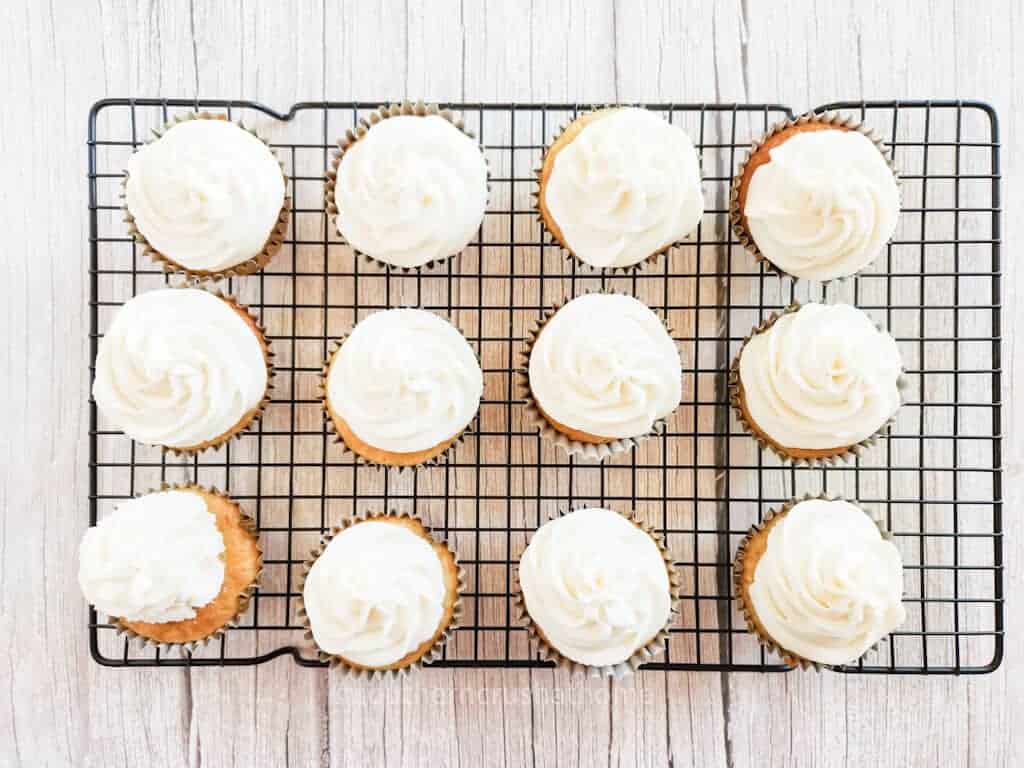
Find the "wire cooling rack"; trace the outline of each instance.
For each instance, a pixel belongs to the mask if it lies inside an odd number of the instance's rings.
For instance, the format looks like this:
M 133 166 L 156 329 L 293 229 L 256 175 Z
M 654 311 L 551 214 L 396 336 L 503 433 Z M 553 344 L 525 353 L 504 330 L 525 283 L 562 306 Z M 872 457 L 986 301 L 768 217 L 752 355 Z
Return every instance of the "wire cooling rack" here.
M 300 103 L 283 114 L 253 102 L 110 98 L 95 104 L 88 118 L 91 354 L 119 305 L 133 295 L 170 282 L 128 237 L 120 209 L 120 180 L 130 153 L 173 115 L 201 108 L 225 113 L 268 137 L 284 162 L 293 206 L 287 243 L 264 272 L 228 282 L 227 289 L 260 314 L 276 354 L 274 399 L 258 429 L 218 451 L 183 461 L 129 441 L 91 407 L 89 522 L 94 523 L 121 500 L 169 481 L 189 480 L 226 490 L 258 520 L 266 565 L 260 587 L 241 626 L 189 657 L 131 646 L 90 608 L 90 652 L 99 663 L 114 666 L 246 665 L 289 654 L 302 666 L 321 666 L 300 628 L 295 604 L 303 559 L 326 528 L 356 511 L 414 511 L 450 540 L 467 572 L 466 612 L 440 667 L 542 667 L 515 621 L 509 594 L 515 566 L 529 533 L 556 511 L 587 503 L 638 512 L 665 534 L 681 574 L 685 598 L 663 656 L 648 669 L 787 670 L 747 632 L 731 594 L 730 560 L 741 537 L 767 510 L 806 492 L 840 492 L 884 517 L 904 558 L 906 622 L 879 648 L 845 672 L 978 673 L 998 667 L 1003 649 L 1000 339 L 1000 171 L 996 115 L 978 102 L 846 102 L 822 106 L 862 118 L 891 146 L 902 178 L 903 210 L 895 239 L 874 265 L 856 279 L 822 285 L 767 274 L 735 241 L 727 222 L 729 182 L 750 141 L 793 111 L 780 105 L 647 105 L 691 134 L 701 153 L 707 212 L 693 240 L 635 276 L 601 276 L 544 243 L 530 197 L 543 148 L 586 105 L 454 104 L 483 145 L 491 168 L 491 200 L 480 234 L 460 256 L 428 270 L 406 274 L 357 260 L 327 224 L 322 208 L 322 177 L 335 141 L 376 103 Z M 766 316 L 795 300 L 852 301 L 893 332 L 902 352 L 909 385 L 892 434 L 852 465 L 825 469 L 786 468 L 742 432 L 727 403 L 727 369 L 744 336 Z M 525 424 L 514 375 L 527 329 L 547 306 L 595 287 L 628 291 L 667 317 L 681 347 L 685 394 L 664 435 L 601 465 L 576 461 L 542 440 Z M 487 381 L 476 429 L 442 465 L 410 474 L 355 466 L 324 430 L 316 386 L 328 343 L 372 311 L 402 304 L 434 309 L 458 324 L 479 352 Z

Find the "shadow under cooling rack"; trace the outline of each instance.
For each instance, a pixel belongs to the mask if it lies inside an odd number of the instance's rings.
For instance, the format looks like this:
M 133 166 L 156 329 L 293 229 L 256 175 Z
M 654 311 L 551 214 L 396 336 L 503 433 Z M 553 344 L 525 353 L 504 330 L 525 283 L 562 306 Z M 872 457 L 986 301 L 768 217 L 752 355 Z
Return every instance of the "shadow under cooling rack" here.
M 530 197 L 543 148 L 585 104 L 451 104 L 480 139 L 491 169 L 491 202 L 478 236 L 461 255 L 430 269 L 406 274 L 359 261 L 329 227 L 322 210 L 322 177 L 337 139 L 376 103 L 298 103 L 283 114 L 254 102 L 162 99 L 108 99 L 95 104 L 88 119 L 91 355 L 118 307 L 134 294 L 173 282 L 135 246 L 122 223 L 120 183 L 128 156 L 170 117 L 198 108 L 223 112 L 267 137 L 284 163 L 293 207 L 286 244 L 264 272 L 228 281 L 226 288 L 260 315 L 276 355 L 274 399 L 258 429 L 221 449 L 184 462 L 128 440 L 91 407 L 89 520 L 92 525 L 121 500 L 168 482 L 188 480 L 226 490 L 257 518 L 267 567 L 242 625 L 189 657 L 131 646 L 90 609 L 90 646 L 94 659 L 109 666 L 245 665 L 290 654 L 298 664 L 321 667 L 297 620 L 296 599 L 302 560 L 324 530 L 346 516 L 368 509 L 415 512 L 451 541 L 467 571 L 466 613 L 439 666 L 542 667 L 515 620 L 510 597 L 516 564 L 530 532 L 558 510 L 589 503 L 638 512 L 664 534 L 680 572 L 685 597 L 662 656 L 647 669 L 786 671 L 748 632 L 731 595 L 730 563 L 739 539 L 768 509 L 802 493 L 839 492 L 884 517 L 904 558 L 906 623 L 847 672 L 964 673 L 992 671 L 1001 661 L 1003 645 L 1000 305 L 1000 179 L 997 122 L 991 107 L 975 102 L 842 102 L 821 107 L 860 117 L 892 147 L 902 182 L 903 210 L 896 236 L 876 262 L 855 279 L 822 285 L 767 274 L 735 241 L 726 221 L 730 180 L 751 141 L 792 111 L 779 105 L 685 104 L 646 105 L 688 132 L 700 151 L 707 211 L 692 240 L 634 276 L 606 276 L 577 264 L 543 240 Z M 796 300 L 847 301 L 861 307 L 896 337 L 907 371 L 906 401 L 889 436 L 851 466 L 812 470 L 783 467 L 742 432 L 727 403 L 727 369 L 743 338 L 764 317 Z M 527 330 L 547 306 L 592 289 L 626 290 L 666 316 L 679 344 L 684 366 L 684 399 L 662 435 L 600 466 L 577 461 L 542 441 L 526 425 L 514 375 Z M 315 384 L 329 343 L 373 310 L 409 304 L 439 311 L 458 325 L 479 353 L 485 372 L 485 392 L 474 431 L 444 464 L 410 474 L 356 466 L 324 431 Z

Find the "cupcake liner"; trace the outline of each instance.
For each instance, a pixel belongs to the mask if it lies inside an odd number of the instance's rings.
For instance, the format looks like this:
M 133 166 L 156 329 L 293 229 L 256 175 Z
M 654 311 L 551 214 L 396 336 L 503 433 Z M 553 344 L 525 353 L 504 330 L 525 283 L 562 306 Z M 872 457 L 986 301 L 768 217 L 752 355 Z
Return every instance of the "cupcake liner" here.
M 795 302 L 780 312 L 773 312 L 745 337 L 730 366 L 728 378 L 729 402 L 744 431 L 758 442 L 762 449 L 769 450 L 777 456 L 784 464 L 796 467 L 819 468 L 853 461 L 877 443 L 879 439 L 887 434 L 895 422 L 898 410 L 870 436 L 846 448 L 846 450 L 827 457 L 794 457 L 787 453 L 777 444 L 755 429 L 750 422 L 741 404 L 740 359 L 745 348 L 753 337 L 771 328 L 780 317 L 798 311 L 802 306 L 799 302 Z M 906 385 L 906 378 L 901 374 L 896 385 L 902 391 Z
M 789 277 L 794 280 L 800 279 L 777 266 L 761 252 L 745 225 L 739 198 L 741 182 L 744 177 L 747 164 L 762 146 L 778 133 L 795 126 L 810 123 L 822 123 L 860 133 L 872 141 L 878 149 L 899 184 L 899 174 L 895 166 L 890 148 L 885 144 L 875 131 L 852 117 L 843 115 L 835 110 L 821 113 L 812 112 L 778 122 L 762 136 L 753 142 L 739 166 L 731 184 L 729 202 L 729 220 L 732 231 L 740 244 L 771 272 L 781 277 Z M 824 283 L 845 281 L 858 273 L 816 282 Z
M 578 264 L 597 273 L 605 275 L 626 275 L 635 274 L 652 265 L 675 248 L 694 243 L 691 234 L 682 239 L 669 243 L 635 264 L 624 266 L 599 267 L 592 265 L 575 255 L 571 248 L 551 231 L 540 209 L 540 197 L 543 169 L 551 148 L 558 142 L 571 125 L 584 115 L 607 110 L 640 106 L 629 104 L 607 104 L 582 113 L 560 126 L 557 134 L 544 148 L 539 165 L 534 171 L 536 187 L 531 193 L 537 221 L 539 222 L 545 244 L 558 246 L 567 261 Z
M 347 518 L 338 526 L 332 527 L 322 538 L 317 548 L 310 551 L 303 564 L 303 572 L 298 585 L 298 612 L 304 632 L 304 637 L 316 650 L 318 659 L 329 664 L 332 669 L 336 668 L 353 677 L 370 679 L 401 678 L 441 658 L 445 646 L 458 627 L 463 607 L 462 597 L 465 591 L 465 572 L 458 560 L 456 553 L 447 543 L 446 539 L 437 535 L 418 515 L 406 513 L 374 513 L 363 511 Z M 315 643 L 309 618 L 304 606 L 304 587 L 313 564 L 322 555 L 330 541 L 345 529 L 368 520 L 379 518 L 395 518 L 412 520 L 418 523 L 433 541 L 444 546 L 452 556 L 456 570 L 456 596 L 450 621 L 429 649 L 419 658 L 408 665 L 395 669 L 370 669 L 354 666 L 341 656 L 323 651 Z
M 567 298 L 544 311 L 542 317 L 528 330 L 522 357 L 522 366 L 516 370 L 519 382 L 520 396 L 524 401 L 524 408 L 527 422 L 536 428 L 541 436 L 563 449 L 568 454 L 599 462 L 618 454 L 627 452 L 647 439 L 661 435 L 665 430 L 668 417 L 656 420 L 649 432 L 633 437 L 616 439 L 606 443 L 587 443 L 573 439 L 553 426 L 542 412 L 532 392 L 529 379 L 529 364 L 533 346 L 546 323 L 571 299 Z M 581 294 L 599 293 L 610 295 L 631 295 L 620 291 L 588 291 Z M 662 322 L 671 337 L 674 333 L 662 317 Z
M 267 382 L 263 397 L 242 419 L 247 419 L 243 425 L 213 439 L 194 446 L 183 447 L 159 446 L 163 452 L 179 457 L 188 457 L 195 456 L 209 449 L 217 449 L 244 434 L 250 432 L 256 428 L 271 400 L 271 392 L 274 388 L 273 383 L 274 369 L 271 361 L 274 356 L 266 330 L 255 313 L 248 307 L 240 303 L 233 297 L 219 290 L 209 291 L 227 303 L 234 309 L 248 316 L 258 331 L 265 350 L 264 357 L 267 373 Z
M 184 275 L 189 281 L 200 282 L 206 280 L 216 281 L 255 273 L 268 264 L 284 242 L 290 214 L 291 198 L 286 192 L 276 223 L 259 253 L 245 261 L 222 270 L 196 270 L 185 267 L 159 251 L 150 243 L 136 226 L 135 219 L 125 202 L 122 208 L 129 235 L 143 247 L 145 254 L 160 265 L 164 272 Z M 176 116 L 161 129 L 153 131 L 153 136 L 146 143 L 157 141 L 170 129 L 184 121 L 202 119 L 227 121 L 226 116 L 203 111 Z M 268 142 L 239 121 L 231 121 L 236 125 L 260 140 L 274 156 L 280 166 L 287 191 L 288 181 L 283 165 Z M 121 183 L 121 197 L 124 201 L 128 174 L 126 170 Z
M 841 670 L 857 664 L 860 659 L 879 649 L 882 643 L 888 641 L 888 635 L 881 638 L 871 646 L 857 659 L 842 665 L 830 665 L 806 659 L 779 646 L 774 640 L 758 627 L 753 608 L 744 600 L 743 579 L 743 562 L 750 542 L 766 528 L 773 519 L 782 517 L 795 505 L 807 500 L 848 501 L 870 517 L 885 540 L 892 540 L 892 535 L 885 527 L 881 519 L 865 510 L 860 504 L 841 495 L 824 493 L 816 494 L 808 494 L 801 497 L 789 500 L 776 510 L 768 510 L 761 522 L 753 525 L 738 546 L 733 563 L 733 581 L 734 597 L 738 604 L 749 632 L 754 634 L 760 644 L 768 651 L 779 655 L 786 664 L 803 669 L 813 668 L 816 672 L 823 669 Z
M 232 504 L 239 510 L 240 524 L 255 540 L 261 563 L 254 579 L 238 596 L 238 604 L 236 614 L 225 623 L 201 639 L 182 643 L 171 643 L 154 640 L 138 633 L 123 624 L 119 617 L 109 617 L 110 622 L 115 626 L 116 634 L 123 637 L 130 643 L 140 648 L 152 648 L 164 651 L 180 650 L 183 654 L 191 654 L 211 641 L 221 637 L 230 629 L 237 625 L 247 610 L 253 595 L 256 591 L 263 572 L 263 551 L 259 543 L 259 536 L 256 521 L 235 501 L 227 494 L 213 487 L 207 487 L 194 483 L 165 483 L 154 489 L 136 494 L 136 499 L 153 493 L 171 490 L 195 490 L 222 498 Z
M 682 591 L 679 574 L 663 537 L 650 525 L 634 513 L 628 514 L 618 513 L 652 537 L 657 546 L 667 569 L 671 599 L 669 616 L 665 624 L 656 635 L 624 661 L 613 665 L 592 666 L 575 661 L 565 656 L 549 644 L 529 614 L 521 587 L 518 563 L 515 570 L 513 597 L 518 621 L 525 626 L 531 646 L 543 661 L 551 661 L 557 666 L 573 673 L 581 673 L 591 677 L 625 678 L 634 672 L 643 664 L 653 660 L 664 651 L 669 635 L 669 630 L 680 610 Z M 559 512 L 549 517 L 549 521 L 584 507 L 580 506 L 565 512 Z
M 468 137 L 476 142 L 476 136 L 466 127 L 463 119 L 452 111 L 433 104 L 427 104 L 421 101 L 413 102 L 406 101 L 380 107 L 365 118 L 360 118 L 354 128 L 346 130 L 345 136 L 337 141 L 337 148 L 333 150 L 330 164 L 325 174 L 324 203 L 330 227 L 353 251 L 357 257 L 361 257 L 369 264 L 375 264 L 384 269 L 400 270 L 404 274 L 421 270 L 429 270 L 440 264 L 451 261 L 460 255 L 463 249 L 444 258 L 433 259 L 420 266 L 408 267 L 390 264 L 356 248 L 343 237 L 337 227 L 339 211 L 335 197 L 338 170 L 345 153 L 358 141 L 364 137 L 373 126 L 384 120 L 398 116 L 437 116 L 446 120 Z M 490 203 L 490 166 L 482 146 L 478 145 L 488 170 L 488 198 L 484 211 Z
M 395 469 L 400 473 L 440 465 L 453 455 L 456 450 L 465 442 L 466 436 L 474 431 L 479 417 L 479 405 L 476 413 L 467 425 L 454 438 L 444 450 L 420 463 L 413 465 L 396 465 L 372 461 L 350 448 L 339 433 L 328 409 L 327 377 L 334 358 L 349 335 L 345 334 L 328 344 L 328 354 L 321 367 L 321 375 L 317 385 L 321 400 L 321 411 L 326 429 L 332 436 L 333 442 L 343 445 L 346 457 L 350 457 L 355 464 L 380 469 Z M 462 329 L 449 319 L 445 318 L 465 338 L 471 349 L 474 349 Z M 473 351 L 479 366 L 480 360 L 475 349 Z

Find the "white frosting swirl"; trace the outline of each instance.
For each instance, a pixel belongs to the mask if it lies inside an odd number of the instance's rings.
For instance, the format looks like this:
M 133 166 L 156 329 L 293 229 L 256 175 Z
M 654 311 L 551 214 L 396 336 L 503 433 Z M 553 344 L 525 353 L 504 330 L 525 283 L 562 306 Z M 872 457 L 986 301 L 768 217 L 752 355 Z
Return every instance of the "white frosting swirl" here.
M 835 665 L 853 662 L 905 620 L 901 555 L 895 545 L 881 536 L 879 529 L 866 513 L 847 501 L 808 500 L 795 504 L 768 532 L 766 550 L 758 560 L 749 592 L 752 605 L 764 630 L 782 648 L 811 661 Z
M 327 377 L 327 394 L 330 405 L 357 437 L 371 446 L 388 451 L 406 453 L 432 448 L 456 436 L 467 426 L 478 409 L 483 390 L 482 371 L 470 345 L 454 326 L 432 312 L 416 309 L 393 309 L 375 313 L 357 324 L 334 357 Z
M 311 567 L 303 591 L 304 604 L 315 641 L 322 650 L 363 666 L 377 668 L 393 665 L 436 634 L 444 615 L 447 590 L 441 560 L 429 542 L 403 525 L 383 520 L 369 520 L 349 526 L 333 538 Z
M 223 585 L 225 566 L 221 557 L 226 547 L 214 517 L 199 494 L 187 491 L 172 490 L 154 493 L 124 502 L 85 533 L 80 546 L 78 579 L 85 598 L 101 612 L 123 620 L 162 623 L 195 618 L 195 609 L 211 602 L 219 593 Z
M 217 271 L 235 266 L 259 254 L 275 226 L 284 202 L 285 188 L 281 167 L 270 149 L 254 135 L 231 122 L 215 119 L 195 119 L 182 122 L 168 129 L 161 138 L 142 147 L 130 157 L 127 168 L 126 203 L 139 231 L 157 251 L 183 267 L 194 270 Z
M 543 412 L 562 425 L 603 438 L 636 437 L 650 432 L 655 421 L 669 415 L 681 400 L 681 363 L 678 349 L 661 321 L 650 308 L 629 295 L 589 294 L 569 301 L 547 321 L 533 345 L 529 361 L 529 383 L 533 395 Z
M 753 336 L 741 352 L 739 371 L 747 411 L 761 432 L 782 447 L 805 449 L 827 449 L 853 445 L 873 435 L 898 410 L 901 400 L 898 384 L 903 364 L 895 340 L 887 333 L 878 329 L 864 312 L 847 304 L 826 305 L 811 303 L 780 317 L 769 329 Z
M 529 616 L 553 648 L 578 663 L 595 666 L 613 665 L 624 661 L 655 637 L 666 624 L 671 613 L 671 594 L 667 566 L 653 538 L 619 513 L 605 509 L 593 508 L 579 510 L 544 524 L 537 530 L 521 558 L 518 575 Z
M 544 203 L 561 232 L 565 244 L 580 260 L 597 267 L 621 267 L 635 264 L 693 232 L 703 216 L 704 204 L 700 174 L 700 162 L 692 141 L 681 128 L 672 125 L 653 113 L 641 108 L 618 108 L 596 116 L 571 142 L 556 154 L 550 175 L 544 186 Z
M 192 447 L 224 435 L 261 401 L 266 391 L 268 376 L 264 353 L 256 333 L 227 301 L 203 290 L 187 288 L 167 288 L 137 295 L 122 306 L 101 341 L 97 355 L 93 395 L 102 414 L 130 437 L 140 442 L 176 448 Z
M 795 134 L 770 151 L 770 162 L 756 168 L 749 183 L 744 209 L 750 234 L 763 255 L 779 268 L 796 277 L 824 280 L 850 275 L 862 269 L 876 257 L 895 231 L 900 208 L 899 190 L 894 174 L 875 144 L 860 132 L 829 129 Z
M 448 121 L 438 116 L 402 116 L 383 119 L 344 152 L 337 174 L 335 199 L 339 212 L 337 219 L 338 231 L 352 247 L 387 264 L 412 268 L 459 253 L 471 240 L 481 224 L 487 202 L 487 166 L 482 152 L 474 141 Z

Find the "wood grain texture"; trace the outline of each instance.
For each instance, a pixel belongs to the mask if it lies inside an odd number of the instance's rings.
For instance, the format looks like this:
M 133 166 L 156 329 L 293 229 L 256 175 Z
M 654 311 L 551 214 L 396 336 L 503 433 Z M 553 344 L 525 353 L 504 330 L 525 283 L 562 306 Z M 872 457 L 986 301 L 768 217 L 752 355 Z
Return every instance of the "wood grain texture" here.
M 1024 609 L 1007 604 L 1007 657 L 997 673 L 974 679 L 868 678 L 824 674 L 752 675 L 646 673 L 624 683 L 578 679 L 554 671 L 435 670 L 406 681 L 374 685 L 297 667 L 286 657 L 254 669 L 106 670 L 90 662 L 75 563 L 85 515 L 88 377 L 86 252 L 85 117 L 90 104 L 105 95 L 244 97 L 281 109 L 300 99 L 364 99 L 620 101 L 772 101 L 800 109 L 839 98 L 974 97 L 993 102 L 1002 117 L 1006 274 L 1004 278 L 1005 586 L 1010 597 L 1024 584 L 1024 543 L 1016 512 L 1024 502 L 1024 436 L 1011 427 L 1020 419 L 1014 396 L 1024 373 L 1014 329 L 1024 320 L 1013 244 L 1024 232 L 1015 213 L 1024 177 L 1017 151 L 1024 112 L 1022 10 L 1014 0 L 977 4 L 944 0 L 924 6 L 869 0 L 844 4 L 798 0 L 715 2 L 534 1 L 527 2 L 385 2 L 280 0 L 274 3 L 99 0 L 56 4 L 18 0 L 0 4 L 0 83 L 8 103 L 0 113 L 0 208 L 7 216 L 7 254 L 0 264 L 5 332 L 0 407 L 8 432 L 0 453 L 0 766 L 442 765 L 583 766 L 926 765 L 1014 766 L 1024 761 L 1024 737 L 1014 725 L 1024 707 Z

